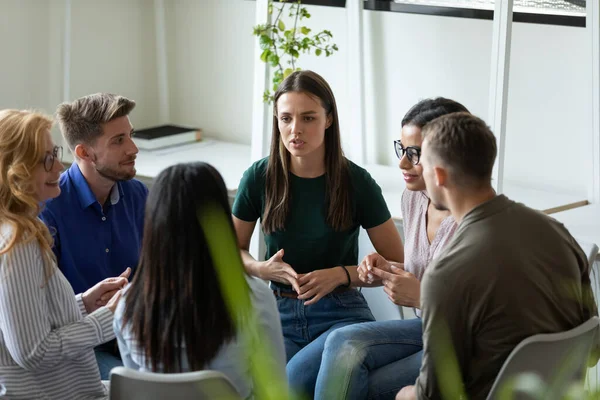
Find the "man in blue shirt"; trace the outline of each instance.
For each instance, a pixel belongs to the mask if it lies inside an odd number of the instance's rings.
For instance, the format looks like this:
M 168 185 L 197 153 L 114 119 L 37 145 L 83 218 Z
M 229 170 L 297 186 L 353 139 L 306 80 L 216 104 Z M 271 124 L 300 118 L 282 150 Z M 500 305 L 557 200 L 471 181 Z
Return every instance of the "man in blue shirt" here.
M 58 107 L 57 116 L 62 133 L 75 159 L 70 168 L 60 176 L 61 196 L 48 201 L 41 215 L 54 237 L 54 248 L 59 268 L 70 282 L 75 293 L 84 292 L 98 282 L 106 278 L 120 275 L 129 268 L 133 271 L 138 264 L 143 230 L 144 210 L 148 190 L 144 184 L 133 178 L 136 172 L 135 161 L 138 150 L 132 139 L 134 131 L 128 116 L 135 106 L 135 102 L 124 97 L 105 93 L 100 93 L 83 97 L 71 103 L 63 103 Z M 95 349 L 102 379 L 108 379 L 111 367 L 122 365 L 116 344 L 112 341 Z M 110 293 L 102 299 L 109 301 Z

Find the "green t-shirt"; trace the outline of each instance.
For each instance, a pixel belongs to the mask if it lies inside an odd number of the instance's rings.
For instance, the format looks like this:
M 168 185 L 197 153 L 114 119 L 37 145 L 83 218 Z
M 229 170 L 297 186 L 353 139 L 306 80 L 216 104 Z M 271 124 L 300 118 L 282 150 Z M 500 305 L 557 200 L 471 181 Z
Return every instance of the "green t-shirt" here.
M 366 170 L 348 160 L 352 190 L 354 214 L 352 227 L 346 231 L 336 232 L 326 222 L 327 211 L 326 200 L 326 182 L 325 175 L 315 178 L 301 178 L 291 174 L 291 199 L 290 210 L 285 229 L 265 236 L 266 248 L 265 259 L 270 259 L 279 249 L 284 249 L 284 261 L 292 266 L 297 273 L 307 273 L 315 270 L 329 268 L 341 265 L 358 265 L 358 237 L 360 225 L 366 230 L 377 226 L 388 220 L 391 216 L 382 194 L 381 189 Z M 254 163 L 244 174 L 241 180 L 233 206 L 233 215 L 242 220 L 252 222 L 262 218 L 265 206 L 266 173 L 268 162 L 268 157 Z

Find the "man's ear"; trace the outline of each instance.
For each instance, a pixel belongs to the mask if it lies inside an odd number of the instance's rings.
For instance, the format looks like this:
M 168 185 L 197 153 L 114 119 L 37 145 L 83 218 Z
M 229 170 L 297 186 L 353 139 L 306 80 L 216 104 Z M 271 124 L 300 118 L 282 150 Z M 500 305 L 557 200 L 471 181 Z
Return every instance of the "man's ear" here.
M 448 172 L 445 168 L 438 166 L 434 168 L 434 173 L 436 186 L 441 187 L 443 187 L 447 185 L 448 179 Z
M 90 161 L 92 157 L 88 150 L 86 146 L 82 144 L 77 144 L 74 150 L 75 155 L 77 158 Z

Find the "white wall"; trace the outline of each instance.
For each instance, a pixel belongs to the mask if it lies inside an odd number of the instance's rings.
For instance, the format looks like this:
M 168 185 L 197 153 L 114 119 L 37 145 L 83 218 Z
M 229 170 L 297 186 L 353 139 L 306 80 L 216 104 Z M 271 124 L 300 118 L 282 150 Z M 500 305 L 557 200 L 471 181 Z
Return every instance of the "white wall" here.
M 591 123 L 589 64 L 586 29 L 580 28 L 516 23 L 513 27 L 513 44 L 509 93 L 505 171 L 505 179 L 539 187 L 567 187 L 570 192 L 587 196 L 587 175 L 582 173 L 591 163 L 591 153 L 587 152 Z M 390 143 L 399 136 L 401 116 L 419 99 L 439 95 L 453 98 L 463 103 L 475 114 L 487 119 L 492 21 L 372 11 L 365 11 L 364 19 L 366 126 L 368 135 L 376 135 L 377 163 L 396 165 L 396 160 Z M 209 136 L 250 144 L 251 131 L 252 57 L 255 1 L 213 0 L 196 1 L 175 0 L 170 2 L 168 25 L 171 56 L 171 104 L 174 121 L 201 126 Z M 332 7 L 306 6 L 313 17 L 306 23 L 312 29 L 331 29 L 340 51 L 330 58 L 308 57 L 302 60 L 301 67 L 319 72 L 329 81 L 337 97 L 345 148 L 348 154 L 356 144 L 349 139 L 352 126 L 347 126 L 348 100 L 348 52 L 346 10 Z M 574 149 L 564 155 L 559 146 Z
M 48 16 L 50 11 L 49 1 L 29 2 L 24 2 L 17 0 L 0 0 L 0 47 L 1 51 L 0 72 L 0 109 L 9 108 L 29 108 L 46 109 L 51 105 L 48 67 L 50 63 L 51 53 L 48 33 L 50 29 L 50 20 Z
M 154 14 L 152 3 L 146 0 L 102 0 L 76 0 L 72 2 L 71 99 L 100 91 L 118 93 L 137 101 L 136 108 L 131 117 L 133 123 L 138 129 L 159 123 L 157 111 L 158 106 L 155 43 Z
M 510 180 L 541 187 L 559 187 L 586 196 L 587 175 L 583 172 L 591 166 L 590 134 L 591 118 L 588 43 L 586 29 L 578 28 L 516 23 L 513 27 L 506 151 L 505 177 Z M 368 135 L 375 136 L 377 163 L 396 165 L 391 143 L 399 134 L 401 118 L 410 106 L 422 98 L 440 95 L 457 99 L 479 116 L 487 118 L 491 35 L 492 21 L 370 11 L 364 11 L 364 23 L 366 126 Z M 237 0 L 165 0 L 171 122 L 201 127 L 207 136 L 250 144 L 252 122 L 253 48 L 255 40 L 251 33 L 255 18 L 256 2 Z M 137 100 L 138 106 L 131 117 L 138 128 L 159 123 L 153 2 L 146 0 L 118 1 L 77 0 L 72 2 L 71 98 L 98 91 L 117 92 Z M 0 42 L 4 51 L 0 68 L 0 107 L 39 108 L 52 112 L 62 99 L 62 40 L 64 20 L 64 0 L 0 0 Z M 348 49 L 346 9 L 332 7 L 306 6 L 313 17 L 305 23 L 314 30 L 330 29 L 340 49 L 332 58 L 305 56 L 299 66 L 317 71 L 330 82 L 338 102 L 344 146 L 348 155 L 358 145 L 351 140 L 353 126 L 349 126 Z
M 116 0 L 72 0 L 72 13 L 70 99 L 101 91 L 115 92 L 137 100 L 137 106 L 131 117 L 135 127 L 145 127 L 157 124 L 157 90 L 153 9 L 147 0 L 129 0 L 125 2 Z M 63 39 L 65 19 L 65 2 L 61 0 L 0 0 L 0 43 L 2 50 L 2 61 L 0 65 L 0 108 L 35 108 L 52 114 L 63 99 Z M 55 139 L 59 141 L 59 135 L 55 130 Z
M 252 93 L 253 77 L 252 64 L 253 50 L 252 23 L 254 16 L 255 2 L 235 0 L 170 0 L 166 11 L 167 43 L 171 118 L 174 123 L 202 128 L 205 135 L 243 143 L 250 143 L 252 112 Z

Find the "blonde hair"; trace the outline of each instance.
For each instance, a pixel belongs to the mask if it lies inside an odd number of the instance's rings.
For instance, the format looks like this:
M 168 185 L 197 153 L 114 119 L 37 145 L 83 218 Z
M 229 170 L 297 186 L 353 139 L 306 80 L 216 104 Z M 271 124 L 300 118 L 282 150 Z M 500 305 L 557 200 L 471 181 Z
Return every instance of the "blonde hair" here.
M 52 249 L 53 239 L 47 227 L 38 217 L 41 210 L 36 194 L 33 172 L 46 153 L 46 142 L 45 133 L 51 130 L 53 122 L 49 116 L 32 111 L 9 110 L 0 110 L 0 222 L 9 224 L 12 228 L 12 236 L 0 249 L 0 255 L 7 254 L 18 243 L 28 243 L 37 239 L 40 244 L 45 265 L 46 279 L 51 276 L 54 270 L 54 263 L 55 259 Z
M 70 103 L 66 102 L 59 105 L 56 113 L 61 131 L 70 149 L 74 152 L 75 147 L 80 143 L 91 145 L 102 135 L 102 124 L 127 115 L 135 108 L 136 102 L 122 96 L 106 93 L 97 93 L 91 95 L 85 96 Z

